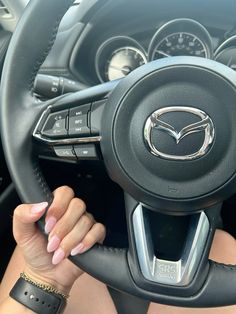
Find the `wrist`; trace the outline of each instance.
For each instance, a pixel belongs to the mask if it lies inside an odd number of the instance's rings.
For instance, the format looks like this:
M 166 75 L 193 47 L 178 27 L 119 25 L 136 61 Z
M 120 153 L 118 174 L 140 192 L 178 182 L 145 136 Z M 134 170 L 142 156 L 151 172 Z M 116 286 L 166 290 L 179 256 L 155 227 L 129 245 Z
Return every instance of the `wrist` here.
M 27 308 L 36 313 L 41 314 L 57 314 L 62 313 L 66 305 L 66 298 L 59 292 L 50 286 L 34 281 L 23 272 L 20 277 L 15 284 L 9 294 L 11 298 L 18 302 L 18 303 L 23 305 Z
M 42 285 L 44 285 L 56 290 L 60 294 L 65 295 L 66 298 L 70 297 L 69 296 L 70 291 L 72 287 L 73 286 L 66 286 L 59 283 L 54 279 L 53 280 L 53 276 L 51 277 L 43 275 L 41 272 L 35 271 L 28 267 L 25 267 L 23 274 L 24 274 L 32 280 L 32 281 Z

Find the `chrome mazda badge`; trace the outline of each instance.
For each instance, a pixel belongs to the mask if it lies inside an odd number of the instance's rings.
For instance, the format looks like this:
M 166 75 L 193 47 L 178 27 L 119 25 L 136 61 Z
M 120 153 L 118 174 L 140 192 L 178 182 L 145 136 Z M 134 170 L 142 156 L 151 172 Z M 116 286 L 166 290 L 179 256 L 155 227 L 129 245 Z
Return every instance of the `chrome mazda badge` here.
M 162 108 L 152 113 L 148 118 L 145 124 L 144 131 L 144 137 L 148 147 L 151 153 L 156 156 L 166 159 L 171 160 L 191 160 L 196 159 L 206 154 L 210 148 L 213 142 L 215 134 L 214 126 L 212 121 L 210 117 L 203 111 L 196 108 L 190 107 L 185 107 L 176 106 L 172 107 L 168 107 Z M 165 133 L 172 137 L 175 141 L 175 145 L 177 145 L 187 136 L 191 136 L 191 134 L 199 132 L 204 132 L 205 136 L 201 147 L 196 152 L 186 155 L 172 155 L 161 151 L 158 147 L 158 140 L 153 143 L 152 137 L 152 133 L 154 129 L 156 129 Z M 200 118 L 198 122 L 187 125 L 179 131 L 175 129 L 175 127 L 163 121 L 162 118 L 165 114 L 174 113 L 172 112 L 187 113 L 197 116 L 199 118 Z

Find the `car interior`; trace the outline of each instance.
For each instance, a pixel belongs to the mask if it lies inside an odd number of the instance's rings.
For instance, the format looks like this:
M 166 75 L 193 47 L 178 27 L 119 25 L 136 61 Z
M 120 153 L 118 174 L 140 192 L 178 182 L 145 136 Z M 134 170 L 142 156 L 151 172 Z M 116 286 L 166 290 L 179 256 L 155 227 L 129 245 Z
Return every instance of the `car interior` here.
M 3 249 L 0 254 L 0 280 L 3 275 L 15 246 L 12 234 L 12 217 L 14 208 L 22 202 L 51 200 L 51 191 L 64 184 L 73 188 L 76 195 L 85 201 L 88 211 L 108 228 L 104 245 L 96 247 L 73 262 L 108 285 L 119 313 L 145 313 L 149 301 L 188 307 L 219 306 L 235 304 L 233 289 L 235 269 L 218 272 L 217 265 L 207 261 L 215 228 L 221 228 L 236 238 L 235 213 L 236 192 L 234 131 L 236 76 L 236 4 L 234 0 L 83 0 L 79 1 L 63 0 L 13 0 L 0 0 L 0 69 L 3 73 L 1 85 L 0 205 L 0 239 Z M 225 283 L 225 294 L 218 298 L 220 291 L 219 280 Z

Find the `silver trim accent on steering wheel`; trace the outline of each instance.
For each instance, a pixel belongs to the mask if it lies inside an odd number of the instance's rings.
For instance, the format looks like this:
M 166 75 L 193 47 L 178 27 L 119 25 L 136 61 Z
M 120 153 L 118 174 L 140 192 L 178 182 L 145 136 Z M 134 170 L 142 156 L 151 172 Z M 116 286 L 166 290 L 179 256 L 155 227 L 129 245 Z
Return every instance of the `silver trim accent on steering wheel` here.
M 34 138 L 49 145 L 68 145 L 81 144 L 94 143 L 98 143 L 102 140 L 101 136 L 85 137 L 76 138 L 60 139 L 53 140 L 45 138 L 40 134 L 36 134 L 38 133 L 34 132 L 33 135 Z
M 138 259 L 143 276 L 148 280 L 167 285 L 182 286 L 188 285 L 192 280 L 197 270 L 205 245 L 209 233 L 210 227 L 208 219 L 204 212 L 193 215 L 191 220 L 188 234 L 181 258 L 177 261 L 170 261 L 157 258 L 154 253 L 153 243 L 152 242 L 149 222 L 145 213 L 145 208 L 140 204 L 135 210 L 133 216 L 133 227 Z

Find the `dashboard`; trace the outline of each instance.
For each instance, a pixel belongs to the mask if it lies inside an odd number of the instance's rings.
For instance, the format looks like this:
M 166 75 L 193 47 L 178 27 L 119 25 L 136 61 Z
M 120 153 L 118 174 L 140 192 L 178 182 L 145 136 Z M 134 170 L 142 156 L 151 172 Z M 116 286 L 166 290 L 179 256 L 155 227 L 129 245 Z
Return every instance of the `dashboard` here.
M 75 1 L 62 20 L 56 39 L 51 51 L 39 72 L 49 78 L 41 77 L 38 95 L 42 95 L 49 98 L 57 97 L 62 93 L 79 90 L 105 82 L 122 78 L 137 68 L 148 62 L 172 56 L 184 56 L 188 55 L 212 59 L 222 63 L 236 70 L 236 20 L 235 16 L 236 6 L 235 0 L 134 0 L 83 0 Z M 3 0 L 10 13 L 12 6 L 16 5 L 16 0 Z M 29 0 L 17 0 L 17 3 L 26 4 Z M 3 29 L 5 24 L 0 19 Z
M 131 72 L 140 66 L 152 61 L 163 58 L 174 56 L 193 56 L 212 59 L 224 64 L 236 70 L 236 35 L 231 36 L 219 44 L 220 38 L 213 37 L 204 25 L 195 20 L 187 18 L 178 18 L 166 22 L 159 28 L 155 31 L 153 36 L 149 40 L 148 45 L 135 39 L 138 35 L 131 37 L 122 35 L 109 38 L 101 44 L 96 53 L 95 60 L 95 68 L 97 77 L 101 83 L 125 77 Z M 228 36 L 224 33 L 223 38 Z
M 148 45 L 147 49 L 138 41 L 131 37 L 121 36 L 112 37 L 107 40 L 98 48 L 95 59 L 95 67 L 97 76 L 101 83 L 122 78 L 126 76 L 135 69 L 147 63 L 159 59 L 174 56 L 192 56 L 213 59 L 230 67 L 236 71 L 236 35 L 230 37 L 217 46 L 217 38 L 212 37 L 206 28 L 201 24 L 195 20 L 186 18 L 182 18 L 169 21 L 165 23 L 155 32 Z
M 181 18 L 179 19 L 175 19 L 167 22 L 157 29 L 150 41 L 147 50 L 142 44 L 131 37 L 119 36 L 110 38 L 100 46 L 96 54 L 95 62 L 96 74 L 101 82 L 109 81 L 122 78 L 126 76 L 136 68 L 148 62 L 163 58 L 174 56 L 194 56 L 206 58 L 213 58 L 213 42 L 209 33 L 203 25 L 193 19 Z
M 236 71 L 236 35 L 235 18 L 232 13 L 233 9 L 236 5 L 231 0 L 223 1 L 191 1 L 182 0 L 177 2 L 173 0 L 164 1 L 159 0 L 153 1 L 125 1 L 119 0 L 105 5 L 102 11 L 98 12 L 90 22 L 89 29 L 85 30 L 84 35 L 75 49 L 71 63 L 71 70 L 82 82 L 89 86 L 121 78 L 127 75 L 135 69 L 144 64 L 151 61 L 172 56 L 194 56 L 212 59 L 227 65 Z

